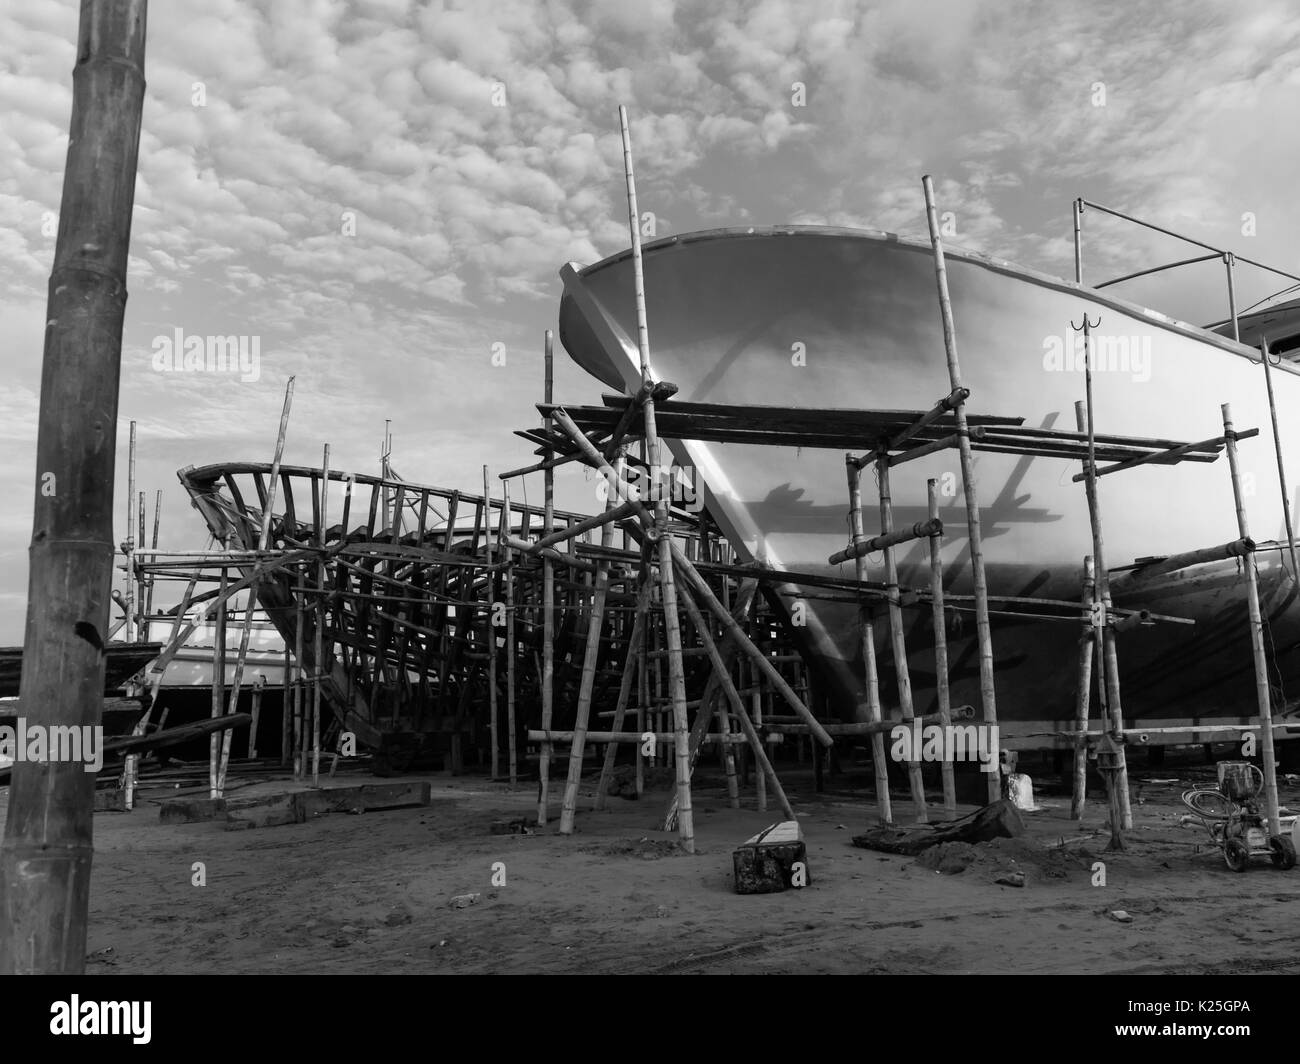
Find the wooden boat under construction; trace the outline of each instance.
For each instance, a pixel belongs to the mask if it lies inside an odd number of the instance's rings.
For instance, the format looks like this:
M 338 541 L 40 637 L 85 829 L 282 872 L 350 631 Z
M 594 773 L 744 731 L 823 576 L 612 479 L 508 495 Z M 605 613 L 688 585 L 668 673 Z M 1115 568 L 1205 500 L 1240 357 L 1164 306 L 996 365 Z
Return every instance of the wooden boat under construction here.
M 458 766 L 463 748 L 490 749 L 488 709 L 494 669 L 502 734 L 496 746 L 504 753 L 510 716 L 522 763 L 527 729 L 540 723 L 542 656 L 542 560 L 517 554 L 503 561 L 500 538 L 538 539 L 545 516 L 541 508 L 454 490 L 332 470 L 326 476 L 320 468 L 280 466 L 265 553 L 257 552 L 273 472 L 269 464 L 234 462 L 180 470 L 178 477 L 213 535 L 238 566 L 229 580 L 256 581 L 258 606 L 275 626 L 308 688 L 318 675 L 324 715 L 381 757 L 380 771 L 404 767 L 422 753 L 441 754 Z M 555 727 L 570 727 L 590 615 L 591 582 L 597 556 L 612 560 L 594 701 L 597 710 L 612 704 L 630 639 L 641 556 L 634 529 L 624 527 L 620 541 L 603 550 L 586 532 L 552 553 L 555 566 L 554 677 Z M 699 536 L 682 513 L 672 527 L 699 558 Z M 588 516 L 555 509 L 552 519 L 555 530 L 567 529 Z M 722 566 L 732 555 L 716 538 L 705 550 Z M 697 689 L 707 665 L 691 673 Z M 508 667 L 508 647 L 516 649 L 514 670 Z
M 1266 386 L 1258 350 L 1213 331 L 1186 324 L 1099 291 L 969 252 L 949 251 L 947 271 L 969 414 L 1003 425 L 974 445 L 1000 721 L 1007 747 L 1069 746 L 1061 732 L 1075 712 L 1078 611 L 1050 621 L 1037 619 L 1031 599 L 1079 603 L 1082 561 L 1093 549 L 1084 485 L 1073 481 L 1080 462 L 1014 452 L 1015 432 L 1074 433 L 1076 402 L 1084 398 L 1082 318 L 1093 323 L 1094 403 L 1100 459 L 1124 462 L 1128 440 L 1206 441 L 1224 432 L 1220 404 L 1229 403 L 1236 428 L 1262 431 L 1239 445 L 1246 509 L 1258 551 L 1155 576 L 1152 561 L 1238 539 L 1231 477 L 1222 459 L 1148 465 L 1097 482 L 1115 605 L 1195 622 L 1144 624 L 1123 636 L 1118 649 L 1125 723 L 1135 729 L 1247 724 L 1258 715 L 1243 564 L 1258 572 L 1275 717 L 1291 718 L 1300 691 L 1300 605 L 1284 542 L 1261 542 L 1285 533 Z M 702 232 L 655 241 L 643 247 L 651 377 L 678 386 L 674 400 L 659 406 L 660 431 L 678 465 L 695 471 L 710 512 L 742 560 L 852 580 L 853 566 L 827 563 L 850 539 L 842 443 L 816 443 L 817 434 L 851 430 L 854 409 L 925 411 L 949 390 L 932 246 L 881 232 L 794 226 Z M 559 338 L 571 357 L 589 373 L 629 396 L 641 385 L 632 255 L 626 251 L 589 266 L 565 266 Z M 975 621 L 960 599 L 973 591 L 957 452 L 939 449 L 898 471 L 891 486 L 897 526 L 926 520 L 928 479 L 937 479 L 944 522 L 943 581 L 953 599 L 948 630 L 953 703 L 980 704 Z M 780 589 L 783 602 L 807 610 L 806 647 L 841 719 L 868 720 L 854 597 L 818 597 L 794 581 Z M 934 644 L 929 607 L 905 611 L 909 666 L 918 714 L 935 711 Z M 1273 366 L 1272 383 L 1283 433 L 1300 423 L 1300 366 L 1275 314 L 1267 338 L 1284 356 Z M 782 419 L 807 427 L 803 446 L 782 446 L 697 430 L 704 418 L 731 413 L 770 425 Z M 903 586 L 925 587 L 929 570 L 924 539 L 896 551 Z M 883 623 L 875 631 L 887 707 L 897 705 Z M 673 434 L 674 409 L 691 412 L 696 431 Z M 1291 486 L 1300 479 L 1295 449 L 1285 457 Z M 880 556 L 868 557 L 868 577 L 881 580 Z M 863 476 L 866 505 L 873 504 L 869 469 Z

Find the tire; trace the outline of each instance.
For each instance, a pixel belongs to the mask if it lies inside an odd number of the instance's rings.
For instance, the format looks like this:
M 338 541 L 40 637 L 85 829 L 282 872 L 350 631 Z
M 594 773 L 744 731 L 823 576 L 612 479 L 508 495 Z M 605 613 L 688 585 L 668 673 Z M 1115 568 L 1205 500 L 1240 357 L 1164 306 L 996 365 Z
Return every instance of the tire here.
M 1250 855 L 1249 849 L 1240 839 L 1232 838 L 1225 843 L 1224 850 L 1225 861 L 1229 869 L 1235 872 L 1242 873 L 1248 870 Z
M 1295 866 L 1297 857 L 1295 848 L 1291 840 L 1285 836 L 1275 835 L 1269 839 L 1270 858 L 1274 866 L 1282 870 L 1289 870 Z

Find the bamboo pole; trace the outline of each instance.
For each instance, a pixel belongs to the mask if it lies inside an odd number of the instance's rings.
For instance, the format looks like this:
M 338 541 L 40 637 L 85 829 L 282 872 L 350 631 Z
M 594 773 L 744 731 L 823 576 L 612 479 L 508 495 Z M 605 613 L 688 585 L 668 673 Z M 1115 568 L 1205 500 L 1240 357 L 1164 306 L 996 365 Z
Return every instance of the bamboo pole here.
M 485 625 L 488 661 L 489 731 L 491 747 L 491 777 L 495 780 L 499 774 L 497 664 L 497 646 L 495 624 L 497 587 L 493 548 L 493 536 L 489 533 L 485 538 L 488 591 L 488 610 Z M 482 472 L 485 505 L 490 508 L 491 500 L 488 465 L 483 465 Z M 490 516 L 485 516 L 485 526 L 491 530 Z
M 1070 818 L 1081 821 L 1086 803 L 1087 769 L 1087 736 L 1092 678 L 1092 666 L 1100 628 L 1093 608 L 1095 592 L 1094 559 L 1088 555 L 1084 560 L 1083 585 L 1081 600 L 1084 614 L 1077 674 L 1075 725 L 1078 735 L 1075 741 L 1072 796 Z
M 125 557 L 125 593 L 123 606 L 126 619 L 124 634 L 127 642 L 134 642 L 139 638 L 136 627 L 135 610 L 135 591 L 137 578 L 135 562 L 136 481 L 137 463 L 137 424 L 133 419 L 129 426 L 127 512 L 127 537 L 123 548 Z M 143 528 L 139 536 L 143 541 Z
M 306 694 L 303 683 L 304 675 L 303 665 L 306 617 L 304 600 L 306 592 L 305 576 L 301 568 L 298 573 L 296 593 L 294 597 L 295 609 L 295 671 L 293 736 L 294 744 L 293 767 L 293 779 L 301 779 L 305 771 L 304 740 L 305 730 L 304 725 Z
M 254 679 L 251 704 L 251 717 L 248 747 L 248 756 L 250 760 L 257 759 L 257 732 L 260 719 L 260 712 L 262 697 L 265 686 L 265 677 L 260 674 Z
M 330 446 L 327 442 L 323 447 L 322 468 L 322 482 L 320 496 L 320 512 L 317 533 L 317 544 L 321 551 L 317 564 L 317 581 L 316 611 L 314 630 L 314 675 L 312 717 L 312 762 L 313 786 L 319 786 L 321 694 L 321 679 L 325 670 L 324 632 L 327 621 L 327 611 L 326 590 L 327 570 L 324 551 L 328 518 L 328 497 L 330 462 Z M 395 512 L 394 519 L 395 536 L 399 529 L 398 516 Z
M 137 637 L 142 641 L 147 641 L 146 602 L 146 575 L 139 565 L 134 565 L 136 584 L 135 598 L 136 608 L 136 629 Z M 138 524 L 140 544 L 142 547 L 145 539 L 146 517 L 146 493 L 142 491 L 138 493 Z
M 905 634 L 898 588 L 898 573 L 892 545 L 886 545 L 883 550 L 887 591 L 887 613 L 902 721 L 909 722 L 916 716 L 914 712 Z M 882 450 L 877 459 L 876 468 L 879 481 L 879 508 L 882 532 L 886 538 L 893 532 L 893 513 L 887 452 Z M 928 823 L 928 813 L 918 751 L 912 750 L 913 757 L 908 763 L 909 784 L 918 823 Z
M 281 699 L 281 754 L 280 763 L 282 768 L 289 766 L 292 753 L 292 712 L 293 668 L 290 648 L 286 639 L 283 657 Z
M 1126 759 L 1122 743 L 1122 733 L 1124 728 L 1115 636 L 1110 622 L 1112 606 L 1104 549 L 1104 540 L 1095 473 L 1091 372 L 1090 333 L 1091 325 L 1085 312 L 1084 319 L 1085 345 L 1085 387 L 1087 398 L 1083 403 L 1075 403 L 1076 419 L 1081 431 L 1087 431 L 1089 437 L 1085 484 L 1092 536 L 1096 595 L 1104 608 L 1104 621 L 1097 644 L 1100 661 L 1099 679 L 1105 691 L 1105 705 L 1112 733 L 1118 739 L 1117 768 L 1113 775 L 1122 817 L 1122 828 L 1129 831 L 1133 826 Z
M 514 563 L 513 551 L 507 547 L 505 555 L 507 566 L 505 577 L 506 619 L 506 691 L 507 725 L 511 787 L 517 783 L 515 741 L 516 727 L 516 672 L 518 657 L 518 647 L 516 637 L 516 609 Z M 508 532 L 511 527 L 510 488 L 508 481 L 503 483 L 503 501 L 502 524 Z
M 658 536 L 658 560 L 667 647 L 669 651 L 669 680 L 676 736 L 676 782 L 678 797 L 678 828 L 680 843 L 687 852 L 694 853 L 694 826 L 690 787 L 688 726 L 677 600 L 673 576 L 673 544 L 668 531 L 668 507 L 663 491 L 656 491 L 654 528 Z M 640 231 L 627 109 L 619 106 L 632 252 L 642 388 L 650 386 L 649 345 Z M 642 408 L 651 484 L 658 488 L 661 481 L 660 448 L 656 425 L 654 397 L 650 394 Z M 601 458 L 602 464 L 608 469 L 608 463 Z M 611 486 L 620 481 L 611 479 Z
M 957 403 L 953 411 L 959 437 L 957 441 L 966 509 L 979 656 L 982 707 L 984 723 L 990 727 L 997 726 L 994 668 L 988 605 L 988 594 L 982 547 L 981 519 L 964 400 Z M 927 174 L 923 181 L 928 226 L 933 251 L 951 392 L 963 391 L 954 322 L 932 180 Z M 988 777 L 988 797 L 990 802 L 998 800 L 1001 792 L 1000 773 L 993 772 Z
M 219 591 L 214 619 L 212 680 L 211 685 L 211 717 L 217 718 L 222 715 L 224 703 L 224 685 L 226 638 L 226 615 L 228 570 L 224 565 L 221 571 Z M 215 799 L 219 797 L 218 778 L 220 739 L 215 731 L 209 738 L 209 778 L 210 798 Z
M 1271 836 L 1280 835 L 1279 804 L 1276 774 L 1275 746 L 1272 722 L 1271 699 L 1255 561 L 1254 556 L 1244 559 L 1257 703 L 1260 725 L 1260 740 L 1266 808 Z M 1249 538 L 1248 520 L 1241 487 L 1236 435 L 1231 417 L 1230 404 L 1224 403 L 1221 408 L 1238 527 L 1242 539 Z
M 162 489 L 156 489 L 154 517 L 152 530 L 151 545 L 153 552 L 157 551 L 159 538 L 162 495 Z M 145 608 L 146 628 L 144 640 L 148 641 L 149 631 L 147 619 L 152 615 L 153 607 L 153 601 L 154 579 L 152 575 L 148 578 L 148 595 Z
M 550 729 L 553 719 L 554 659 L 554 561 L 544 553 L 542 561 L 543 569 L 542 599 L 543 621 L 542 728 Z M 548 793 L 551 744 L 543 742 L 540 749 L 539 780 L 538 825 L 544 825 L 547 821 Z M 547 464 L 543 474 L 544 483 L 543 538 L 554 532 L 554 468 Z M 544 400 L 548 405 L 553 402 L 553 335 L 550 329 L 545 331 L 544 348 Z M 543 419 L 543 429 L 549 440 L 552 430 L 552 419 L 546 415 Z M 554 456 L 554 451 L 548 447 L 544 457 L 549 460 Z
M 592 595 L 591 620 L 588 630 L 580 682 L 579 696 L 571 745 L 559 830 L 561 834 L 573 834 L 578 790 L 580 784 L 596 669 L 598 664 L 606 594 L 609 580 L 609 562 L 603 559 L 599 562 Z M 613 536 L 613 523 L 606 523 L 602 529 L 601 547 L 611 547 Z M 607 511 L 613 508 L 607 499 L 606 505 Z
M 870 606 L 860 598 L 859 607 L 859 626 L 865 674 L 865 683 L 869 723 L 880 723 L 883 719 L 880 697 L 874 633 Z M 879 820 L 884 825 L 892 824 L 893 818 L 888 776 L 888 764 L 883 733 L 872 734 L 871 742 Z M 861 493 L 861 468 L 851 454 L 846 456 L 846 468 L 850 498 L 850 515 L 851 534 L 855 545 L 864 540 Z M 866 580 L 866 563 L 863 554 L 854 554 L 856 578 L 860 584 Z
M 932 620 L 935 644 L 936 692 L 938 713 L 941 725 L 946 729 L 951 723 L 951 715 L 943 576 L 943 566 L 941 554 L 942 530 L 929 537 L 932 610 Z M 941 765 L 941 774 L 945 816 L 952 819 L 956 814 L 955 776 L 953 762 L 946 757 Z M 927 481 L 928 511 L 931 525 L 939 523 L 939 511 L 937 481 L 932 478 Z

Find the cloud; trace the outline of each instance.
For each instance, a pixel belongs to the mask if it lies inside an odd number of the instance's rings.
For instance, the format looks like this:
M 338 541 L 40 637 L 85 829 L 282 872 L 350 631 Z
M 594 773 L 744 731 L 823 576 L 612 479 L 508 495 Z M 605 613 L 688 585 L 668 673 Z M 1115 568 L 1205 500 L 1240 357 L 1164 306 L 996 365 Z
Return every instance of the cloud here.
M 132 238 L 120 413 L 141 423 L 141 481 L 167 490 L 163 527 L 177 545 L 193 545 L 203 532 L 173 486 L 177 466 L 269 455 L 286 376 L 299 375 L 288 447 L 297 461 L 316 462 L 327 438 L 339 463 L 372 468 L 384 419 L 393 418 L 405 475 L 472 488 L 484 461 L 499 469 L 528 460 L 509 430 L 536 420 L 542 330 L 554 326 L 562 262 L 592 262 L 628 244 L 618 104 L 629 106 L 641 211 L 655 215 L 658 232 L 802 221 L 924 233 L 919 175 L 931 172 L 962 244 L 1055 273 L 1071 273 L 1070 200 L 1082 194 L 1266 260 L 1289 261 L 1300 212 L 1289 185 L 1300 156 L 1291 128 L 1300 76 L 1300 20 L 1282 0 L 1231 9 L 1203 0 L 1074 6 L 1014 0 L 831 0 L 813 5 L 787 0 L 472 0 L 468 2 L 175 0 L 150 11 L 146 96 Z M 0 482 L 18 526 L 27 514 L 46 296 L 67 140 L 78 6 L 70 0 L 25 0 L 0 14 L 0 298 L 5 456 Z M 193 334 L 258 335 L 264 354 L 259 382 L 152 372 L 151 339 L 179 327 Z M 1085 218 L 1085 268 L 1093 279 L 1188 255 L 1188 251 L 1092 212 Z M 1212 264 L 1123 289 L 1181 317 L 1222 304 L 1222 267 Z M 601 389 L 559 355 L 556 375 L 569 401 L 593 400 Z M 1252 303 L 1274 282 L 1242 272 L 1238 300 Z M 26 586 L 18 565 L 0 578 L 0 596 Z M 16 641 L 13 616 L 0 618 L 0 641 Z M 492 343 L 508 346 L 508 366 L 491 365 Z M 1257 218 L 1257 236 L 1242 236 L 1244 213 Z

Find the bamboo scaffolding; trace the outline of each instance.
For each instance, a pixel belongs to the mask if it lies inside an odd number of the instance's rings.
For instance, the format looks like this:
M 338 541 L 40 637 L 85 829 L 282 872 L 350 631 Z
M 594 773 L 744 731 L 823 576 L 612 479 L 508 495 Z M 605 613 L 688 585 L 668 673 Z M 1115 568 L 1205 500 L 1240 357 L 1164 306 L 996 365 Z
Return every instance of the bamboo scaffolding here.
M 964 434 L 968 428 L 964 398 L 955 404 L 953 414 L 959 435 L 958 448 L 967 516 L 968 537 L 975 605 L 983 717 L 986 726 L 997 726 L 994 668 L 980 517 L 970 441 Z M 963 391 L 957 348 L 956 335 L 932 180 L 928 175 L 922 178 L 927 220 L 933 251 L 951 393 Z M 1001 792 L 1000 773 L 989 773 L 988 796 L 990 802 L 997 800 Z

